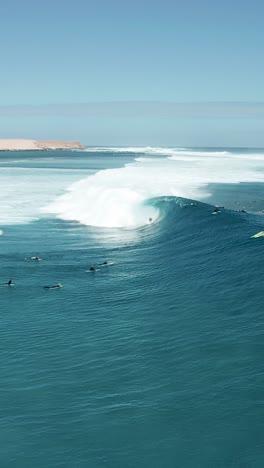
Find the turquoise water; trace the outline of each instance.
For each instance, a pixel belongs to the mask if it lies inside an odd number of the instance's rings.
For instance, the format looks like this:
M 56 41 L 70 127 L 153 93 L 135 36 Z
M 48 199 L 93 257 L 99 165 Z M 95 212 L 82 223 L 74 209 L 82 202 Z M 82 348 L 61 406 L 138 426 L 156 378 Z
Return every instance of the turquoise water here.
M 1 438 L 0 467 L 85 467 L 226 468 L 263 467 L 264 459 L 262 444 L 263 420 L 263 315 L 262 282 L 264 271 L 262 259 L 263 239 L 250 239 L 251 235 L 263 229 L 263 153 L 251 150 L 230 150 L 227 155 L 214 155 L 214 150 L 197 150 L 197 164 L 193 152 L 175 150 L 176 160 L 167 159 L 171 154 L 145 149 L 125 151 L 95 149 L 87 152 L 14 153 L 0 153 L 1 230 L 0 243 L 2 284 L 12 278 L 15 287 L 0 287 L 1 323 Z M 43 285 L 63 283 L 63 289 L 45 290 Z M 214 203 L 226 205 L 219 214 L 213 215 Z M 197 193 L 197 198 L 177 196 L 177 187 L 180 193 Z M 231 161 L 230 180 L 219 180 L 230 170 L 225 158 Z M 77 220 L 95 219 L 94 225 L 86 225 Z M 148 210 L 153 216 L 153 223 L 144 218 Z M 35 254 L 43 258 L 39 263 L 30 260 Z M 217 168 L 218 176 L 211 177 L 212 165 Z M 97 272 L 88 271 L 92 264 L 96 266 Z M 65 198 L 64 192 L 73 183 Z M 100 266 L 107 259 L 109 266 Z M 137 218 L 141 224 L 132 225 Z M 186 179 L 191 170 L 191 180 Z

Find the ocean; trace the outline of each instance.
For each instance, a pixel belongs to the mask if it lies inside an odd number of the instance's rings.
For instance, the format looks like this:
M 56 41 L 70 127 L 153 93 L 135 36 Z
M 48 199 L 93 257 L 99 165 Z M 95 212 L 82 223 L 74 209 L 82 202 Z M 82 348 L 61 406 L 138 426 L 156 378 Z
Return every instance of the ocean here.
M 264 150 L 236 148 L 93 148 L 84 151 L 0 152 L 0 252 L 1 258 L 0 299 L 1 321 L 0 341 L 1 371 L 1 436 L 0 467 L 7 468 L 263 468 L 264 375 L 263 366 L 263 287 L 264 265 L 262 258 L 264 239 L 250 237 L 264 228 Z M 60 289 L 44 289 L 59 282 L 64 286 Z M 15 287 L 4 286 L 11 278 Z

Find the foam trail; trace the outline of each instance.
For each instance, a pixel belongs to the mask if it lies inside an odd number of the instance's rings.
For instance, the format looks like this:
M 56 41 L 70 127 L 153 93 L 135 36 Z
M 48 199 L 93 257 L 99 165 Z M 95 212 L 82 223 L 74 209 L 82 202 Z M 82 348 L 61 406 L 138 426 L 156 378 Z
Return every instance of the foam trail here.
M 201 200 L 209 196 L 207 185 L 212 183 L 264 182 L 264 155 L 239 154 L 231 154 L 225 151 L 196 151 L 173 149 L 145 148 L 145 157 L 139 156 L 136 161 L 121 168 L 101 171 L 70 186 L 65 194 L 57 199 L 44 210 L 47 212 L 52 213 L 65 220 L 75 220 L 86 225 L 106 227 L 134 227 L 145 224 L 150 216 L 154 221 L 159 215 L 158 209 L 147 203 L 150 199 L 163 196 L 173 196 Z M 154 154 L 161 156 L 157 158 L 147 157 Z M 135 152 L 140 152 L 140 148 L 135 148 Z

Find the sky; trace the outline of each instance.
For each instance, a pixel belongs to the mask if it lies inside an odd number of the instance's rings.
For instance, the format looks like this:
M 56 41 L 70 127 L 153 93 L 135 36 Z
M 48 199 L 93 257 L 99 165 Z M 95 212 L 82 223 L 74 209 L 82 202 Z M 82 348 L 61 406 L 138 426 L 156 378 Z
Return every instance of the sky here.
M 0 3 L 0 52 L 1 62 L 0 85 L 0 138 L 22 138 L 79 140 L 89 145 L 216 146 L 264 146 L 264 65 L 263 56 L 264 30 L 263 26 L 264 4 L 263 0 L 184 0 L 46 0 L 42 2 L 34 0 L 11 0 Z

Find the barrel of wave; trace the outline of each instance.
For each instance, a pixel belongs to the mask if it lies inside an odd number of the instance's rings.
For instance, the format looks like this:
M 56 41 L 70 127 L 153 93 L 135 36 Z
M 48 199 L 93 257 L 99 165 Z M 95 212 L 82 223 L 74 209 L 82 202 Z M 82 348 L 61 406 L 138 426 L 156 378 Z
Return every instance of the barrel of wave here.
M 66 220 L 77 220 L 84 225 L 113 228 L 136 228 L 153 222 L 159 217 L 159 210 L 150 204 L 147 204 L 144 196 L 133 190 L 124 188 L 106 188 L 93 186 L 88 190 L 86 186 L 85 194 L 77 191 L 71 191 L 58 198 L 55 202 L 47 207 L 45 211 L 55 214 L 60 218 Z

